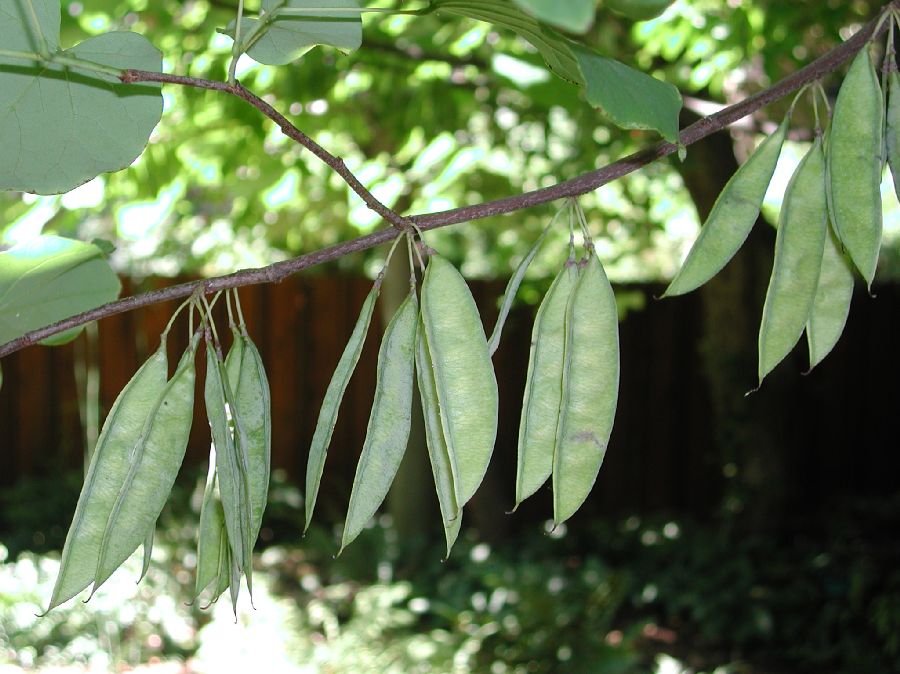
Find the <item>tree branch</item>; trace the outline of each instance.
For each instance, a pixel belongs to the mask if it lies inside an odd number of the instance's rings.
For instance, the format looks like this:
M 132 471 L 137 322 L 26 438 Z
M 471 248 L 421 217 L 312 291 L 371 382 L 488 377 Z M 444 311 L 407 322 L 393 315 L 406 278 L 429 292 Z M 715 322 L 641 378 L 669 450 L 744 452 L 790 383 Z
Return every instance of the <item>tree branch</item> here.
M 122 299 L 41 328 L 0 346 L 0 358 L 67 330 L 103 318 L 158 303 L 187 297 L 197 292 L 208 293 L 267 282 L 277 282 L 302 270 L 390 241 L 400 234 L 397 228 L 405 228 L 407 220 L 376 200 L 339 159 L 313 141 L 267 103 L 240 85 L 150 72 L 129 70 L 122 73 L 122 82 L 161 82 L 221 91 L 240 97 L 278 124 L 287 135 L 308 149 L 342 176 L 367 204 L 395 226 L 263 268 L 240 271 L 227 275 L 173 286 Z M 462 222 L 509 213 L 563 198 L 580 196 L 628 174 L 656 160 L 676 152 L 677 146 L 668 142 L 661 142 L 598 169 L 542 189 L 496 200 L 436 213 L 417 215 L 410 218 L 420 229 L 429 230 Z M 786 77 L 771 87 L 703 119 L 682 130 L 680 138 L 683 145 L 690 145 L 806 85 L 831 73 L 851 58 L 875 36 L 876 18 L 843 43 L 800 70 Z M 900 6 L 900 0 L 894 0 L 894 6 Z M 884 22 L 880 34 L 887 28 Z

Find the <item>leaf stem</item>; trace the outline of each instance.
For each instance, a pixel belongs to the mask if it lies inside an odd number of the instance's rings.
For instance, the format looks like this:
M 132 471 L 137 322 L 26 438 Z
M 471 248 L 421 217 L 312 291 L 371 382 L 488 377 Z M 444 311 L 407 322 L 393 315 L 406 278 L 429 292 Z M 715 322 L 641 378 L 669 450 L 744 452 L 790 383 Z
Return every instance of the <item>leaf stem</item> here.
M 39 52 L 44 59 L 49 59 L 51 55 L 48 44 L 40 25 L 32 0 L 25 0 L 29 15 L 29 19 L 33 30 L 33 35 L 36 39 Z
M 239 0 L 236 17 L 234 39 L 232 51 L 232 57 L 228 72 L 228 82 L 233 86 L 236 82 L 236 69 L 238 61 L 243 52 L 241 45 L 241 38 L 242 22 L 244 6 L 244 0 Z

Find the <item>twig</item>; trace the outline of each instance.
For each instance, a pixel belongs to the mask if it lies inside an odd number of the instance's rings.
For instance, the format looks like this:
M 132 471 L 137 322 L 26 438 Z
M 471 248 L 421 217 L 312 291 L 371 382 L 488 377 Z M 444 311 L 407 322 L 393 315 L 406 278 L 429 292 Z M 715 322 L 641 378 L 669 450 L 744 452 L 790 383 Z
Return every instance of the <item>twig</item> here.
M 398 229 L 389 228 L 266 267 L 173 286 L 122 299 L 33 331 L 0 347 L 0 358 L 67 330 L 93 321 L 161 302 L 187 297 L 196 292 L 208 293 L 267 282 L 277 282 L 300 271 L 392 240 L 401 233 Z M 662 142 L 603 167 L 549 187 L 497 200 L 436 213 L 413 216 L 411 220 L 423 231 L 454 224 L 513 212 L 563 198 L 582 195 L 677 151 L 677 146 L 668 142 Z M 800 88 L 831 73 L 855 55 L 874 36 L 875 18 L 849 39 L 810 64 L 767 89 L 694 123 L 680 133 L 683 145 L 690 145 Z M 123 82 L 155 81 L 222 91 L 241 97 L 278 124 L 287 135 L 309 149 L 341 175 L 374 210 L 382 209 L 398 220 L 391 220 L 381 211 L 377 211 L 397 227 L 405 227 L 407 221 L 373 198 L 340 160 L 332 155 L 295 127 L 269 105 L 240 85 L 157 73 L 129 70 L 122 73 Z M 900 0 L 894 0 L 894 6 L 900 6 Z

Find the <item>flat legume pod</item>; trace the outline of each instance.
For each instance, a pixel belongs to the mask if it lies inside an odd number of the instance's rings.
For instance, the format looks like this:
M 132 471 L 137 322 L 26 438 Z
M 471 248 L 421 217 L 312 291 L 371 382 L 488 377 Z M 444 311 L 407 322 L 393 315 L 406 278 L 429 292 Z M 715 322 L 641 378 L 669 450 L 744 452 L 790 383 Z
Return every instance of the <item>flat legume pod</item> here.
M 576 512 L 591 490 L 605 455 L 614 420 L 618 393 L 619 370 L 618 320 L 614 293 L 596 255 L 592 255 L 582 271 L 570 296 L 566 314 L 566 335 L 561 406 L 553 468 L 554 520 L 558 525 Z
M 457 505 L 461 508 L 474 494 L 484 477 L 495 444 L 498 415 L 498 393 L 496 380 L 477 308 L 465 281 L 452 264 L 438 255 L 431 255 L 422 283 L 422 317 L 432 360 L 441 421 L 448 450 L 457 473 L 453 478 L 457 493 Z
M 233 405 L 237 412 L 236 418 L 240 420 L 240 429 L 244 435 L 242 439 L 246 454 L 250 499 L 251 535 L 250 539 L 251 547 L 256 543 L 266 505 L 271 469 L 271 400 L 268 382 L 261 356 L 246 330 L 234 330 L 234 341 L 224 364 L 233 397 Z
M 415 293 L 411 292 L 400 306 L 386 329 L 379 352 L 375 396 L 368 423 L 367 432 L 355 476 L 342 538 L 341 551 L 353 541 L 382 503 L 396 474 L 407 446 L 410 429 L 418 306 Z
M 194 598 L 198 597 L 218 576 L 223 538 L 226 536 L 225 528 L 224 513 L 218 493 L 218 489 L 215 466 L 215 450 L 213 449 L 210 456 L 210 463 L 201 507 L 198 540 L 197 566 Z
M 788 355 L 799 340 L 804 330 L 812 308 L 820 273 L 828 225 L 828 219 L 825 190 L 825 163 L 821 139 L 817 138 L 796 169 L 787 187 L 779 218 L 773 267 L 762 316 L 758 341 L 759 353 L 758 374 L 760 383 L 769 372 Z
M 570 295 L 578 276 L 575 264 L 567 266 L 559 272 L 541 303 L 536 316 L 532 333 L 530 355 L 520 422 L 518 446 L 518 460 L 515 496 L 516 507 L 526 498 L 534 493 L 550 476 L 552 472 L 562 394 L 562 383 L 566 333 L 566 312 Z
M 841 336 L 849 314 L 854 287 L 854 278 L 851 264 L 840 249 L 840 244 L 830 227 L 825 242 L 820 274 L 815 297 L 806 328 L 809 353 L 810 370 L 820 363 L 831 351 Z
M 107 521 L 98 556 L 93 592 L 133 553 L 143 540 L 149 528 L 157 519 L 165 504 L 184 457 L 192 423 L 195 375 L 194 359 L 199 338 L 199 333 L 193 337 L 189 346 L 157 401 L 155 408 L 146 420 L 134 449 L 134 459 Z
M 117 497 L 119 489 L 128 474 L 132 459 L 131 453 L 146 421 L 166 384 L 167 372 L 166 350 L 164 342 L 159 348 L 140 368 L 119 394 L 106 419 L 97 442 L 64 545 L 59 573 L 50 600 L 48 611 L 78 594 L 94 580 L 100 546 L 108 518 Z
M 830 214 L 835 231 L 852 261 L 870 287 L 874 277 L 880 249 L 882 233 L 882 209 L 880 186 L 883 163 L 882 156 L 882 125 L 883 105 L 881 89 L 869 55 L 868 48 L 864 47 L 854 59 L 841 87 L 835 103 L 827 149 L 827 164 Z
M 730 179 L 718 197 L 698 237 L 677 274 L 665 292 L 664 297 L 684 294 L 697 288 L 705 283 L 721 270 L 741 247 L 759 216 L 765 193 L 774 173 L 788 129 L 790 118 L 786 117 L 772 135 L 766 138 L 747 160 Z
M 888 75 L 888 91 L 889 97 L 886 115 L 886 140 L 885 145 L 896 194 L 900 199 L 900 73 L 893 71 Z
M 462 510 L 458 507 L 453 479 L 455 473 L 447 447 L 441 421 L 432 362 L 424 326 L 420 318 L 417 325 L 416 360 L 416 370 L 426 432 L 426 442 L 437 494 L 446 541 L 448 557 L 461 528 Z
M 305 530 L 310 526 L 324 468 L 327 452 L 338 417 L 339 407 L 362 351 L 380 291 L 380 284 L 376 283 L 370 291 L 364 303 L 349 340 L 342 354 L 325 394 L 310 448 L 307 465 L 306 478 L 305 513 Z
M 246 456 L 246 433 L 239 430 L 242 425 L 239 411 L 233 403 L 234 399 L 224 366 L 212 343 L 208 341 L 206 351 L 207 355 L 206 378 L 204 389 L 205 404 L 216 456 L 216 469 L 228 540 L 234 562 L 246 575 L 252 573 L 252 530 L 249 480 Z M 233 418 L 229 424 L 228 410 Z M 239 342 L 238 349 L 243 349 L 243 344 Z
M 496 324 L 488 341 L 489 354 L 493 356 L 499 346 L 503 328 L 522 280 L 527 270 L 540 248 L 552 224 L 552 221 L 542 232 L 525 256 L 520 262 L 509 281 L 505 290 Z

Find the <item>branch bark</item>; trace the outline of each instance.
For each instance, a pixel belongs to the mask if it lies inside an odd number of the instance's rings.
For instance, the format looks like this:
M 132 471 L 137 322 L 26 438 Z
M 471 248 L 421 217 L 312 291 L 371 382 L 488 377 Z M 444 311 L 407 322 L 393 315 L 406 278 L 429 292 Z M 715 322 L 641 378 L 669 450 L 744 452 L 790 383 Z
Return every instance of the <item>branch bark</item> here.
M 125 298 L 46 326 L 0 346 L 0 358 L 52 336 L 96 320 L 157 303 L 187 297 L 195 293 L 208 293 L 267 282 L 277 282 L 300 271 L 392 240 L 408 227 L 410 219 L 423 231 L 463 222 L 510 213 L 564 198 L 583 195 L 677 151 L 679 146 L 668 142 L 660 142 L 605 166 L 549 187 L 504 198 L 445 211 L 404 217 L 380 202 L 365 188 L 339 157 L 333 155 L 300 130 L 270 105 L 241 85 L 189 77 L 127 69 L 120 77 L 124 83 L 157 82 L 219 91 L 241 98 L 279 126 L 286 135 L 309 150 L 341 176 L 366 204 L 393 226 L 388 228 L 262 268 L 240 271 L 226 275 L 173 286 Z M 887 22 L 882 23 L 876 35 L 877 18 L 864 26 L 849 39 L 806 66 L 765 90 L 692 124 L 680 132 L 681 145 L 689 146 L 773 102 L 833 72 L 852 57 L 872 39 L 886 31 Z M 893 0 L 894 7 L 900 6 L 900 0 Z

